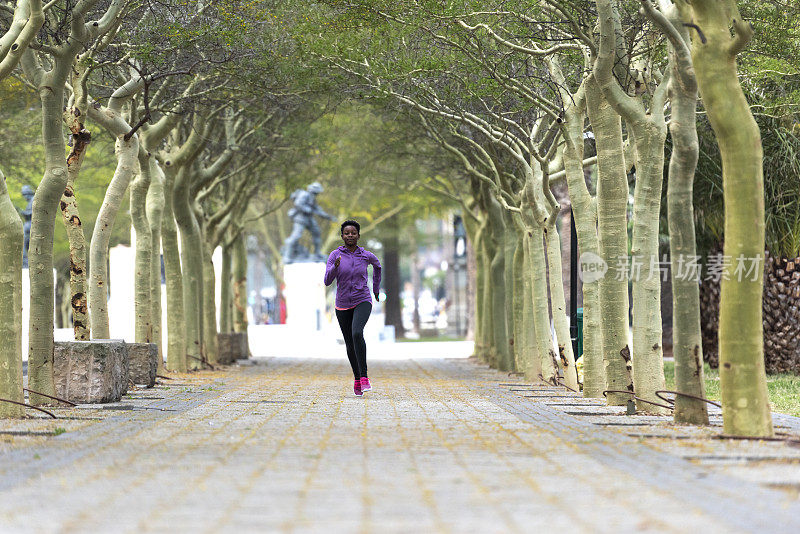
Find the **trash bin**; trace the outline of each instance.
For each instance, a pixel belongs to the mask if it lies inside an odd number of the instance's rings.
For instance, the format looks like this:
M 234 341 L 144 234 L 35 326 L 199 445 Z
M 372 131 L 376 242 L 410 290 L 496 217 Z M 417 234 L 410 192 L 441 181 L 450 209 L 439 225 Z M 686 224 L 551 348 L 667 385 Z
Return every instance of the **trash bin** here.
M 573 347 L 574 357 L 576 360 L 582 356 L 583 352 L 583 308 L 577 308 L 576 319 L 576 323 L 577 329 L 576 336 L 573 343 Z

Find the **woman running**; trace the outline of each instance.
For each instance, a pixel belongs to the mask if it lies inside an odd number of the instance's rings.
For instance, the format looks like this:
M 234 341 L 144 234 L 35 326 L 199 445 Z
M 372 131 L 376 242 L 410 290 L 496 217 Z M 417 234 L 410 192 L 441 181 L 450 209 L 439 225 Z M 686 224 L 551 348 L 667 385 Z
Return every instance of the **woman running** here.
M 374 254 L 357 245 L 360 234 L 360 224 L 350 219 L 342 223 L 340 232 L 344 245 L 331 252 L 328 258 L 324 280 L 326 286 L 337 280 L 337 290 L 335 304 L 337 318 L 345 341 L 347 354 L 354 374 L 354 395 L 359 396 L 372 389 L 367 374 L 366 347 L 363 331 L 371 313 L 372 301 L 367 283 L 367 267 L 370 263 L 373 267 L 373 293 L 378 302 L 381 277 L 381 264 Z

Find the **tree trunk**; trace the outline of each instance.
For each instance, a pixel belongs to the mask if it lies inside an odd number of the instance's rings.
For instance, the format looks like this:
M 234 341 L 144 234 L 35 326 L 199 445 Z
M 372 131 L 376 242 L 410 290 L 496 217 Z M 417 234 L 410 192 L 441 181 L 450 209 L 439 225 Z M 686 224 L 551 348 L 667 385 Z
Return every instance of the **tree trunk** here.
M 402 322 L 402 303 L 401 296 L 400 263 L 399 256 L 400 248 L 396 225 L 397 221 L 394 215 L 388 223 L 389 234 L 383 241 L 383 281 L 386 293 L 386 300 L 384 304 L 385 316 L 385 324 L 394 326 L 396 338 L 404 338 L 405 334 Z
M 23 403 L 23 374 L 21 336 L 22 324 L 22 266 L 23 226 L 20 218 L 10 199 L 4 175 L 0 171 L 0 309 L 6 310 L 6 320 L 0 322 L 0 378 L 0 397 Z M 22 407 L 11 403 L 0 402 L 0 418 L 18 418 L 24 416 Z
M 565 136 L 564 160 L 566 174 L 581 258 L 598 258 L 597 207 L 587 188 L 582 163 L 584 153 L 583 146 L 583 125 L 585 113 L 568 110 L 566 114 L 566 127 L 569 131 Z M 588 272 L 581 272 L 583 301 L 583 396 L 590 398 L 602 398 L 606 385 L 606 376 L 603 358 L 603 326 L 601 322 L 599 293 L 600 289 L 600 279 Z M 578 267 L 583 269 L 583 261 Z
M 183 277 L 181 268 L 177 229 L 173 211 L 173 194 L 175 177 L 174 170 L 167 168 L 165 172 L 164 187 L 164 207 L 162 223 L 162 243 L 165 273 L 167 316 L 167 369 L 185 373 L 188 369 L 186 354 L 186 325 L 184 319 L 183 288 Z
M 173 191 L 173 206 L 176 223 L 180 231 L 181 245 L 181 264 L 183 280 L 183 303 L 184 315 L 187 365 L 189 369 L 200 369 L 203 365 L 202 341 L 203 275 L 203 244 L 199 226 L 190 204 L 189 194 L 191 174 L 189 168 L 183 167 L 178 171 Z
M 525 232 L 520 220 L 515 226 L 515 234 L 517 241 L 512 260 L 512 277 L 511 304 L 514 338 L 514 364 L 515 370 L 524 372 L 524 370 L 530 367 L 530 359 L 531 355 L 526 344 L 525 304 L 526 300 L 526 289 L 527 285 L 525 273 L 525 255 L 524 238 Z
M 475 271 L 474 304 L 473 311 L 475 328 L 474 333 L 474 351 L 476 356 L 481 360 L 486 361 L 486 345 L 484 325 L 485 314 L 485 310 L 483 306 L 485 286 L 485 271 L 483 267 L 484 253 L 484 229 L 486 225 L 486 219 L 480 221 L 468 222 L 465 216 L 465 228 L 472 241 L 472 249 L 474 252 L 472 256 L 472 261 Z
M 735 0 L 695 0 L 687 9 L 693 13 L 692 21 L 704 37 L 693 39 L 692 54 L 700 94 L 719 145 L 722 162 L 725 214 L 723 255 L 731 261 L 721 281 L 720 320 L 719 337 L 721 397 L 723 408 L 723 426 L 725 434 L 768 437 L 773 435 L 764 364 L 762 312 L 764 231 L 763 156 L 760 133 L 741 87 L 737 73 L 736 56 L 752 36 L 752 27 L 740 18 Z M 754 268 L 749 276 L 736 274 L 737 262 L 743 261 L 743 269 Z
M 28 256 L 29 260 L 30 290 L 29 355 L 28 365 L 29 389 L 49 395 L 55 395 L 53 372 L 54 287 L 53 272 L 53 253 L 54 225 L 61 198 L 67 185 L 67 174 L 64 138 L 62 128 L 62 114 L 64 103 L 63 84 L 44 82 L 39 90 L 42 106 L 43 140 L 45 151 L 45 173 L 34 195 Z M 31 393 L 30 403 L 36 405 L 51 403 L 51 399 Z
M 151 343 L 153 334 L 152 310 L 151 267 L 153 247 L 151 233 L 146 211 L 146 199 L 151 180 L 151 156 L 141 149 L 138 154 L 139 172 L 132 182 L 130 188 L 130 208 L 132 224 L 135 231 L 135 268 L 134 275 L 135 343 Z
M 150 158 L 151 180 L 146 199 L 146 211 L 152 246 L 150 264 L 151 314 L 151 319 L 153 331 L 152 340 L 158 347 L 158 372 L 164 372 L 164 358 L 162 332 L 162 302 L 161 279 L 161 231 L 165 201 L 164 194 L 164 174 L 155 158 Z
M 550 326 L 550 318 L 548 300 L 547 272 L 546 267 L 543 234 L 543 229 L 537 225 L 529 230 L 529 257 L 530 265 L 529 270 L 531 278 L 534 330 L 536 338 L 537 352 L 540 372 L 534 378 L 541 377 L 544 381 L 553 384 L 557 384 L 557 358 L 554 352 Z
M 503 254 L 504 270 L 503 274 L 504 286 L 504 298 L 507 302 L 504 307 L 507 337 L 506 348 L 507 346 L 507 365 L 506 371 L 516 371 L 516 337 L 517 331 L 515 327 L 517 322 L 514 313 L 514 303 L 515 299 L 514 288 L 514 259 L 516 251 L 517 241 L 517 235 L 511 215 L 508 211 L 504 210 L 503 214 L 504 226 Z
M 579 391 L 578 380 L 567 315 L 562 273 L 560 237 L 556 228 L 557 217 L 553 215 L 544 231 L 544 236 L 546 244 L 552 318 L 557 341 L 559 365 L 562 371 L 566 385 L 574 390 Z
M 699 266 L 696 275 L 691 274 L 691 261 L 697 262 L 693 205 L 693 185 L 699 152 L 696 123 L 697 85 L 693 70 L 682 68 L 676 57 L 675 46 L 670 49 L 670 65 L 672 76 L 670 83 L 671 118 L 669 127 L 672 143 L 667 195 L 668 221 L 670 244 L 673 315 L 673 352 L 675 363 L 675 382 L 677 391 L 700 397 L 705 397 L 699 293 Z M 679 394 L 675 399 L 674 418 L 676 422 L 703 425 L 709 424 L 707 403 Z M 684 42 L 689 43 L 688 28 L 681 25 L 673 11 L 666 14 Z
M 526 231 L 523 235 L 523 244 L 522 259 L 523 263 L 522 270 L 523 285 L 522 289 L 523 307 L 522 323 L 523 329 L 523 343 L 524 365 L 520 370 L 525 376 L 537 379 L 538 375 L 542 373 L 541 360 L 538 356 L 538 351 L 536 345 L 536 340 L 533 310 L 533 290 L 532 277 L 529 271 L 530 260 L 529 256 L 530 250 L 530 237 Z
M 138 170 L 138 139 L 135 135 L 126 142 L 121 135 L 117 139 L 115 145 L 117 164 L 116 170 L 107 190 L 94 227 L 90 248 L 89 289 L 89 299 L 91 328 L 94 339 L 108 339 L 110 335 L 107 303 L 108 299 L 108 250 L 115 219 L 124 195 L 131 180 Z
M 245 237 L 241 232 L 234 242 L 233 257 L 233 282 L 234 304 L 233 324 L 235 332 L 241 332 L 246 333 L 248 325 L 247 314 L 247 253 L 246 248 Z
M 72 134 L 72 148 L 67 158 L 67 168 L 68 178 L 67 185 L 62 196 L 60 205 L 70 248 L 70 291 L 69 300 L 72 312 L 72 320 L 75 340 L 86 341 L 90 339 L 90 330 L 87 301 L 87 286 L 86 282 L 87 270 L 86 254 L 87 244 L 82 225 L 74 190 L 74 185 L 81 168 L 87 147 L 91 139 L 89 132 L 79 127 Z
M 516 370 L 536 380 L 541 372 L 541 365 L 538 357 L 532 311 L 532 278 L 529 269 L 530 261 L 529 254 L 530 248 L 528 231 L 520 214 L 514 214 L 513 220 L 515 225 L 518 242 L 513 260 L 514 264 L 514 301 Z
M 491 305 L 493 352 L 497 354 L 496 367 L 502 371 L 513 371 L 511 355 L 509 348 L 509 336 L 506 309 L 506 289 L 505 278 L 506 234 L 507 230 L 500 204 L 493 197 L 489 202 L 489 214 L 491 233 L 489 237 L 494 241 L 494 252 L 491 257 L 488 290 L 489 299 L 487 302 Z
M 616 2 L 612 0 L 596 0 L 601 38 L 593 75 L 606 101 L 626 122 L 629 144 L 633 141 L 635 149 L 636 179 L 632 220 L 633 232 L 630 270 L 633 287 L 633 349 L 632 353 L 634 392 L 645 402 L 636 401 L 638 409 L 659 412 L 666 411 L 646 402 L 659 402 L 653 392 L 664 388 L 663 361 L 658 236 L 664 150 L 663 146 L 666 135 L 666 125 L 664 119 L 664 107 L 666 96 L 666 85 L 662 83 L 656 87 L 649 102 L 645 103 L 639 96 L 631 96 L 629 87 L 622 87 L 613 74 L 614 70 L 625 68 L 625 62 L 618 61 L 624 44 L 620 43 L 620 21 Z M 624 176 L 624 157 L 616 160 Z M 600 155 L 600 144 L 598 139 L 598 158 Z
M 597 194 L 596 198 L 597 208 L 598 248 L 600 258 L 608 270 L 599 281 L 599 314 L 602 319 L 603 358 L 608 389 L 634 392 L 629 341 L 627 269 L 616 268 L 621 260 L 627 261 L 627 214 L 628 184 L 624 166 L 622 130 L 620 117 L 602 95 L 601 90 L 592 76 L 586 82 L 587 111 L 596 140 L 598 167 Z M 609 393 L 607 397 L 609 405 L 625 405 L 631 396 L 623 394 Z
M 661 277 L 658 240 L 664 161 L 664 145 L 666 130 L 662 109 L 653 110 L 643 120 L 627 124 L 635 136 L 636 150 L 636 180 L 633 213 L 633 234 L 631 250 L 631 262 L 641 262 L 641 273 L 634 272 L 632 288 L 633 303 L 632 312 L 634 389 L 638 397 L 651 402 L 660 402 L 654 392 L 664 388 L 661 306 Z M 638 410 L 666 414 L 668 410 L 636 400 Z
M 553 77 L 560 88 L 564 104 L 562 134 L 564 140 L 563 161 L 578 243 L 580 277 L 582 290 L 583 312 L 583 336 L 583 396 L 591 398 L 602 398 L 606 385 L 606 379 L 603 358 L 603 332 L 600 319 L 599 296 L 600 279 L 597 272 L 584 271 L 584 266 L 589 267 L 587 263 L 599 267 L 599 250 L 597 230 L 597 206 L 588 189 L 583 165 L 584 151 L 584 130 L 586 98 L 585 89 L 581 89 L 574 95 L 569 92 L 558 58 L 554 57 L 546 61 Z
M 497 367 L 497 352 L 494 340 L 495 336 L 494 325 L 495 319 L 492 304 L 492 260 L 495 254 L 496 244 L 492 229 L 494 228 L 487 212 L 486 221 L 481 240 L 483 248 L 479 271 L 482 281 L 481 301 L 480 305 L 482 317 L 481 334 L 483 345 L 483 360 L 492 367 Z

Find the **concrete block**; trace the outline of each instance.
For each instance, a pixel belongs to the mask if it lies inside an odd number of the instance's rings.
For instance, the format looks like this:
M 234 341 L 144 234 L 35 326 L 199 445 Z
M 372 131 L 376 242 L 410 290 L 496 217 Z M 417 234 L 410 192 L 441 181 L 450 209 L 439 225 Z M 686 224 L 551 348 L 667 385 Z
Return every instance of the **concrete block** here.
M 54 348 L 54 371 L 56 395 L 76 403 L 95 403 L 118 402 L 127 391 L 129 380 L 128 355 L 127 346 L 123 340 L 93 340 L 82 341 L 56 342 Z
M 218 363 L 224 365 L 229 365 L 240 359 L 247 359 L 249 356 L 249 350 L 247 333 L 219 333 L 218 338 L 219 356 Z
M 149 388 L 155 385 L 158 361 L 158 346 L 153 343 L 129 343 L 127 346 L 129 362 L 129 374 L 130 382 L 137 385 L 144 385 Z

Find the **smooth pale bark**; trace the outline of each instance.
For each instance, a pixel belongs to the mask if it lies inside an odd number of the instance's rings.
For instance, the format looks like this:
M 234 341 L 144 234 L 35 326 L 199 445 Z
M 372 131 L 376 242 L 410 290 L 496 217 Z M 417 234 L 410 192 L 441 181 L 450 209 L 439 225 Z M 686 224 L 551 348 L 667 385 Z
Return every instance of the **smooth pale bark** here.
M 664 142 L 666 138 L 666 124 L 664 118 L 664 106 L 666 95 L 666 81 L 662 81 L 653 93 L 648 110 L 639 96 L 630 96 L 613 75 L 613 70 L 619 67 L 618 57 L 619 19 L 616 2 L 612 0 L 596 0 L 601 38 L 593 73 L 605 99 L 626 122 L 629 140 L 633 139 L 635 146 L 636 178 L 632 222 L 633 229 L 631 256 L 633 339 L 632 355 L 634 391 L 643 401 L 636 400 L 638 410 L 666 413 L 666 409 L 655 406 L 645 401 L 659 403 L 654 391 L 664 389 L 662 334 L 660 290 L 661 280 L 659 267 L 658 238 L 660 207 L 664 160 Z M 620 159 L 617 164 L 624 169 L 624 159 Z
M 489 218 L 491 222 L 491 239 L 495 242 L 494 251 L 490 265 L 490 283 L 488 284 L 489 302 L 491 306 L 492 321 L 493 351 L 497 353 L 496 367 L 503 371 L 513 371 L 511 353 L 509 349 L 509 336 L 506 309 L 506 285 L 505 281 L 506 235 L 509 230 L 507 229 L 500 204 L 494 199 L 489 200 Z
M 597 212 L 596 204 L 587 187 L 583 165 L 584 149 L 583 128 L 585 116 L 585 95 L 581 89 L 575 99 L 565 91 L 564 100 L 569 103 L 565 108 L 562 126 L 562 136 L 564 140 L 563 160 L 578 242 L 579 252 L 583 257 L 598 256 Z M 603 359 L 603 332 L 599 304 L 599 279 L 587 272 L 588 276 L 581 276 L 583 299 L 583 396 L 591 398 L 602 398 L 602 394 L 606 387 L 606 380 Z M 565 86 L 560 69 L 554 64 L 554 70 L 562 82 L 560 86 Z
M 191 181 L 191 173 L 187 167 L 182 167 L 177 173 L 173 190 L 173 208 L 176 223 L 180 231 L 181 247 L 181 268 L 183 279 L 183 299 L 187 365 L 189 369 L 202 369 L 204 358 L 202 351 L 203 329 L 202 315 L 203 303 L 203 245 L 200 228 L 190 203 L 189 192 Z
M 480 289 L 478 281 L 477 264 L 475 256 L 476 245 L 478 242 L 478 230 L 481 221 L 470 211 L 469 213 L 465 212 L 462 218 L 467 238 L 467 250 L 466 275 L 467 281 L 465 305 L 467 310 L 466 314 L 468 318 L 467 323 L 467 339 L 473 339 L 477 353 L 478 340 L 480 336 L 478 329 L 480 311 L 477 305 L 477 298 L 480 294 Z M 470 210 L 472 206 L 469 205 L 465 207 Z
M 504 234 L 503 251 L 504 271 L 503 275 L 504 285 L 504 307 L 507 336 L 507 358 L 505 371 L 516 371 L 516 364 L 517 320 L 514 313 L 514 303 L 516 299 L 514 291 L 514 260 L 517 243 L 517 234 L 510 212 L 504 209 L 503 216 L 505 230 Z
M 185 373 L 188 369 L 186 354 L 186 327 L 184 319 L 183 288 L 183 276 L 181 268 L 177 228 L 174 217 L 172 192 L 174 188 L 175 173 L 173 169 L 167 168 L 165 172 L 164 189 L 164 203 L 162 225 L 162 244 L 164 260 L 166 292 L 167 320 L 167 369 Z
M 215 293 L 216 280 L 213 261 L 213 251 L 208 243 L 203 242 L 203 266 L 202 271 L 203 281 L 203 291 L 202 295 L 203 301 L 203 353 L 206 360 L 212 365 L 218 363 L 218 347 L 217 336 L 218 332 L 217 323 L 217 313 Z
M 527 377 L 536 379 L 541 372 L 541 364 L 535 344 L 536 339 L 535 334 L 533 314 L 532 283 L 531 276 L 528 270 L 530 263 L 528 255 L 530 248 L 529 236 L 526 232 L 523 236 L 523 249 L 522 253 L 523 265 L 523 285 L 522 289 L 523 305 L 522 321 L 523 329 L 523 338 L 522 342 L 523 360 L 524 364 L 520 370 Z
M 515 369 L 520 372 L 530 366 L 530 353 L 526 352 L 528 347 L 525 342 L 525 318 L 524 309 L 526 300 L 526 279 L 524 243 L 524 229 L 522 232 L 515 223 L 516 232 L 514 232 L 517 241 L 511 263 L 512 267 L 511 305 L 513 330 L 514 334 L 514 344 L 513 349 Z
M 495 245 L 492 243 L 493 239 L 490 233 L 491 226 L 488 223 L 482 240 L 483 248 L 483 253 L 480 265 L 480 269 L 483 273 L 483 286 L 481 298 L 482 302 L 481 307 L 483 316 L 483 320 L 481 328 L 483 333 L 483 358 L 485 363 L 495 368 L 497 364 L 497 354 L 494 341 L 494 311 L 492 307 L 492 276 L 491 265 L 495 252 Z
M 485 274 L 483 253 L 485 248 L 484 240 L 486 221 L 485 217 L 482 221 L 468 221 L 465 216 L 465 228 L 473 243 L 473 249 L 476 253 L 476 257 L 474 260 L 476 266 L 475 293 L 475 307 L 473 312 L 475 316 L 475 333 L 474 331 L 475 355 L 481 360 L 485 361 L 486 348 L 485 330 L 484 326 L 485 314 L 484 302 L 485 280 Z
M 75 340 L 86 341 L 90 339 L 90 328 L 88 310 L 87 281 L 87 243 L 82 227 L 82 223 L 74 190 L 74 185 L 81 168 L 87 147 L 91 139 L 89 132 L 85 130 L 79 122 L 71 122 L 68 118 L 66 122 L 72 131 L 72 148 L 67 158 L 67 164 L 68 182 L 61 199 L 60 207 L 70 247 L 70 285 L 69 301 L 72 314 L 73 329 Z M 70 118 L 80 114 L 80 110 L 76 107 L 66 113 Z
M 127 141 L 121 136 L 117 137 L 115 144 L 115 152 L 117 159 L 117 166 L 113 177 L 108 187 L 95 224 L 90 245 L 89 298 L 91 326 L 92 333 L 95 339 L 106 339 L 110 337 L 107 301 L 108 291 L 108 248 L 116 216 L 129 184 L 138 171 L 138 155 L 139 147 L 138 138 L 135 134 Z
M 472 302 L 473 308 L 467 307 L 467 314 L 473 318 L 475 326 L 473 331 L 474 353 L 477 357 L 481 350 L 481 338 L 480 323 L 482 311 L 480 307 L 480 301 L 483 287 L 479 271 L 476 267 L 474 286 L 468 288 L 468 293 L 472 292 L 473 298 Z M 483 224 L 481 220 L 469 213 L 465 212 L 462 218 L 468 243 L 468 265 L 472 263 L 477 266 L 478 262 L 475 257 L 475 253 L 469 254 L 470 251 L 480 250 L 481 244 L 481 229 Z M 474 208 L 474 199 L 473 204 L 466 209 Z
M 763 155 L 759 128 L 754 119 L 738 78 L 736 57 L 752 36 L 752 27 L 740 18 L 735 0 L 695 0 L 690 4 L 681 2 L 683 21 L 691 20 L 703 35 L 702 40 L 695 29 L 692 35 L 692 54 L 700 95 L 718 143 L 722 161 L 723 189 L 725 214 L 723 255 L 730 259 L 730 266 L 726 268 L 721 283 L 719 340 L 721 396 L 723 408 L 723 427 L 725 434 L 767 437 L 774 435 L 766 386 L 763 347 L 762 298 L 763 288 L 764 226 Z M 755 264 L 752 276 L 738 276 L 735 271 L 738 262 L 743 260 L 745 269 Z
M 137 74 L 113 91 L 106 107 L 95 101 L 90 101 L 87 107 L 88 115 L 116 138 L 115 147 L 117 166 L 113 177 L 108 187 L 95 224 L 90 247 L 89 288 L 89 302 L 92 333 L 95 339 L 108 339 L 110 334 L 107 304 L 108 296 L 108 250 L 114 223 L 122 201 L 129 185 L 139 172 L 139 138 L 137 134 L 131 134 L 131 127 L 123 116 L 123 108 L 144 85 L 144 79 Z
M 131 219 L 135 234 L 134 295 L 134 327 L 135 343 L 151 343 L 153 338 L 151 276 L 152 248 L 152 237 L 146 211 L 146 200 L 151 181 L 152 170 L 150 161 L 153 156 L 141 149 L 138 154 L 139 172 L 130 185 L 130 205 Z
M 515 355 L 518 371 L 523 373 L 527 378 L 536 379 L 541 372 L 541 367 L 535 343 L 534 328 L 532 310 L 532 293 L 530 265 L 528 254 L 529 249 L 528 232 L 520 214 L 514 214 L 513 218 L 518 239 L 518 243 L 513 260 L 514 264 L 514 296 L 515 334 Z
M 26 77 L 37 90 L 42 104 L 42 138 L 45 156 L 45 172 L 34 197 L 28 257 L 31 277 L 28 372 L 30 389 L 47 395 L 54 395 L 53 365 L 54 291 L 53 268 L 53 240 L 55 219 L 67 182 L 66 150 L 62 128 L 62 113 L 65 107 L 64 95 L 66 83 L 79 50 L 91 47 L 95 39 L 111 29 L 124 7 L 124 1 L 116 0 L 108 4 L 106 11 L 101 17 L 90 22 L 84 21 L 87 13 L 97 2 L 79 2 L 68 6 L 66 15 L 69 20 L 69 35 L 59 43 L 53 44 L 46 54 L 48 58 L 43 62 L 30 48 L 21 53 L 20 62 Z M 47 404 L 51 399 L 32 393 L 29 400 L 33 404 Z M 30 5 L 32 15 L 38 10 L 37 3 Z
M 234 241 L 233 250 L 233 283 L 234 303 L 233 324 L 235 332 L 247 332 L 248 323 L 247 316 L 247 255 L 244 234 L 239 234 Z
M 150 271 L 151 305 L 151 318 L 153 326 L 153 340 L 158 346 L 159 355 L 158 362 L 159 373 L 165 370 L 164 358 L 163 319 L 162 310 L 162 267 L 167 261 L 162 262 L 162 228 L 165 218 L 165 205 L 169 199 L 171 206 L 171 193 L 166 195 L 166 175 L 157 157 L 150 157 L 151 174 L 151 182 L 146 195 L 146 215 L 151 237 L 152 249 Z M 170 133 L 174 132 L 181 119 L 181 105 L 179 102 L 170 113 L 166 113 L 154 124 L 145 124 L 141 130 L 141 147 L 151 154 L 157 154 L 159 146 Z M 179 311 L 177 319 L 168 314 L 168 326 L 174 321 L 182 321 L 182 298 L 179 298 Z M 176 358 L 181 359 L 183 347 L 181 342 Z M 175 227 L 171 211 L 168 218 L 175 233 Z M 184 94 L 191 90 L 195 83 L 196 79 L 187 86 Z M 174 236 L 173 243 L 177 243 L 177 236 Z M 178 280 L 180 280 L 180 271 L 178 266 Z M 165 266 L 165 275 L 169 269 Z M 170 312 L 174 306 L 168 306 Z M 178 254 L 176 245 L 175 255 Z
M 222 254 L 220 290 L 220 326 L 219 328 L 221 333 L 228 333 L 233 332 L 233 325 L 232 316 L 233 310 L 232 287 L 232 247 L 225 244 L 222 248 Z
M 13 71 L 19 63 L 28 46 L 43 25 L 44 19 L 41 0 L 18 0 L 14 9 L 13 18 L 7 30 L 0 38 L 0 80 L 5 80 Z
M 536 337 L 536 345 L 541 372 L 537 373 L 546 383 L 557 384 L 557 371 L 558 367 L 557 356 L 553 348 L 553 340 L 551 335 L 548 296 L 547 271 L 545 257 L 543 229 L 538 224 L 529 229 L 530 234 L 529 243 L 529 257 L 532 289 L 533 315 L 534 329 Z
M 0 362 L 0 397 L 23 403 L 23 374 L 21 337 L 22 323 L 22 270 L 23 224 L 9 196 L 4 175 L 0 171 L 0 309 L 4 309 L 6 319 L 0 322 Z M 0 418 L 23 417 L 23 407 L 9 403 L 0 402 Z
M 42 131 L 45 153 L 45 170 L 43 178 L 36 191 L 33 202 L 29 247 L 30 303 L 28 383 L 31 390 L 48 395 L 55 395 L 53 372 L 54 287 L 53 272 L 53 246 L 55 217 L 59 210 L 59 204 L 67 183 L 64 136 L 62 130 L 62 115 L 64 99 L 63 82 L 50 85 L 44 81 L 39 90 L 42 107 Z M 30 402 L 35 405 L 48 404 L 51 400 L 40 395 L 30 394 Z M 56 78 L 49 74 L 46 78 Z
M 635 136 L 636 146 L 636 180 L 633 211 L 633 233 L 631 251 L 632 262 L 641 261 L 641 273 L 634 273 L 632 289 L 633 304 L 632 311 L 634 389 L 638 397 L 653 402 L 660 402 L 654 392 L 665 388 L 663 361 L 661 308 L 661 274 L 659 264 L 659 247 L 658 238 L 664 162 L 664 142 L 667 135 L 662 106 L 648 114 L 646 119 L 628 124 Z M 650 412 L 668 413 L 667 409 L 654 406 L 637 400 L 637 409 Z
M 562 272 L 560 236 L 554 225 L 557 219 L 554 214 L 543 231 L 546 245 L 548 270 L 548 276 L 550 291 L 551 311 L 558 349 L 558 362 L 563 374 L 565 384 L 574 391 L 579 391 L 577 373 L 567 317 Z
M 170 149 L 159 154 L 159 160 L 164 164 L 164 205 L 162 219 L 162 244 L 165 268 L 168 321 L 167 325 L 168 343 L 167 368 L 182 372 L 200 367 L 203 363 L 202 346 L 202 240 L 199 226 L 191 205 L 194 198 L 190 199 L 191 181 L 190 168 L 205 144 L 209 134 L 206 121 L 196 113 L 188 135 L 181 145 L 180 130 L 177 126 L 178 120 L 160 122 L 145 131 L 147 141 L 153 149 L 158 140 L 167 138 Z M 178 228 L 180 228 L 180 247 L 178 243 Z
M 546 58 L 546 63 L 559 89 L 564 106 L 561 127 L 562 138 L 564 142 L 562 157 L 576 231 L 580 258 L 599 258 L 596 200 L 591 195 L 586 184 L 586 176 L 583 166 L 584 150 L 585 92 L 582 85 L 574 95 L 568 90 L 558 57 Z M 602 398 L 606 385 L 606 380 L 603 359 L 603 332 L 601 323 L 599 303 L 599 279 L 591 272 L 581 273 L 583 304 L 583 396 L 591 398 Z M 583 268 L 585 262 L 579 261 L 579 268 Z
M 603 360 L 608 390 L 633 391 L 631 354 L 629 345 L 627 272 L 618 272 L 617 266 L 620 258 L 627 260 L 627 214 L 628 182 L 623 163 L 624 159 L 621 119 L 604 97 L 593 76 L 589 76 L 585 85 L 588 116 L 596 139 L 598 176 L 596 200 L 599 256 L 609 269 L 599 281 L 599 314 L 602 319 Z M 631 396 L 623 394 L 609 393 L 607 397 L 609 405 L 625 405 Z
M 690 264 L 696 253 L 695 231 L 693 207 L 693 185 L 699 152 L 699 146 L 696 125 L 696 111 L 698 91 L 689 49 L 689 30 L 679 20 L 677 11 L 670 1 L 661 0 L 662 16 L 647 9 L 649 15 L 668 37 L 670 44 L 670 68 L 669 94 L 671 105 L 671 115 L 669 127 L 672 142 L 667 195 L 668 223 L 670 243 L 673 314 L 673 354 L 675 362 L 675 382 L 677 391 L 698 397 L 705 397 L 699 298 L 698 272 L 694 276 Z M 708 424 L 707 403 L 679 394 L 675 399 L 674 418 L 676 422 L 704 425 Z
M 151 157 L 150 161 L 151 171 L 151 181 L 146 198 L 146 212 L 151 239 L 152 248 L 150 262 L 151 315 L 153 333 L 151 341 L 158 345 L 158 371 L 162 372 L 164 368 L 164 361 L 162 327 L 162 294 L 161 287 L 162 283 L 161 266 L 161 230 L 164 208 L 164 174 L 156 159 Z
M 477 251 L 478 283 L 480 290 L 477 300 L 477 306 L 480 311 L 480 323 L 479 328 L 481 343 L 481 351 L 478 356 L 488 365 L 493 366 L 496 356 L 493 350 L 493 315 L 491 305 L 491 260 L 494 254 L 494 243 L 492 236 L 490 219 L 487 213 L 480 227 L 478 243 L 480 247 Z

